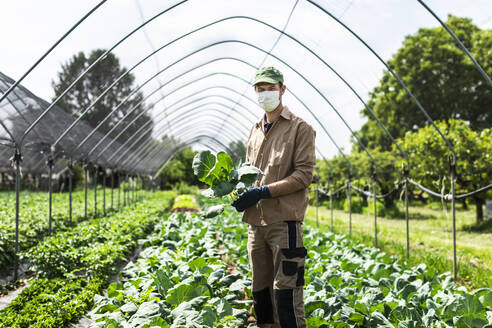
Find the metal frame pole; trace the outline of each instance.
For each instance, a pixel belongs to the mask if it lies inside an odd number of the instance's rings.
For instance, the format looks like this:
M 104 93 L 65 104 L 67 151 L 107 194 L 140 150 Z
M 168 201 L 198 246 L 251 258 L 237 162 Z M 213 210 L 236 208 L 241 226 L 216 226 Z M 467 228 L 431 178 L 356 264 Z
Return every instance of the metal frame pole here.
M 132 167 L 141 162 L 145 162 L 142 160 L 149 155 L 160 151 L 162 144 L 156 144 L 154 139 L 148 139 L 144 141 L 136 152 L 129 155 L 124 159 L 126 153 L 136 145 L 138 140 L 135 141 L 124 153 L 120 154 L 117 160 L 120 164 L 121 168 L 128 164 Z M 200 125 L 206 123 L 202 130 L 208 130 L 212 128 L 217 128 L 219 123 L 214 121 L 206 120 L 202 120 L 202 121 L 193 125 L 196 128 L 198 123 Z M 190 130 L 190 126 L 189 128 L 183 127 L 174 133 L 173 136 L 179 136 L 178 132 L 190 132 L 196 133 L 196 130 Z M 222 136 L 227 137 L 230 142 L 238 139 L 231 135 L 227 133 L 223 133 Z M 162 132 L 161 128 L 158 133 Z
M 140 178 L 138 174 L 135 177 L 135 199 L 137 203 L 139 200 L 139 191 L 140 187 L 139 184 Z
M 72 199 L 73 179 L 73 165 L 72 158 L 69 158 L 68 166 L 69 184 L 69 220 L 70 226 L 72 223 L 72 211 L 73 213 L 72 204 Z
M 316 177 L 315 192 L 316 211 L 316 226 L 319 227 L 319 190 L 319 173 Z M 318 173 L 318 169 L 316 169 L 317 174 Z
M 174 8 L 178 6 L 187 1 L 188 0 L 184 0 L 162 11 L 156 15 L 149 19 L 126 35 L 115 44 L 111 48 L 107 50 L 92 63 L 73 81 L 71 85 L 66 88 L 43 112 L 24 132 L 20 144 L 22 144 L 25 138 L 29 133 L 47 114 L 58 102 L 59 100 L 67 94 L 69 90 L 99 62 L 105 58 L 108 54 L 132 35 L 153 20 Z M 74 125 L 72 122 L 70 129 Z M 79 121 L 78 118 L 74 123 Z M 99 7 L 97 6 L 93 11 Z M 129 72 L 127 70 L 127 75 Z
M 88 208 L 87 204 L 88 198 L 88 166 L 86 163 L 83 168 L 84 170 L 84 211 L 84 219 L 86 220 L 88 217 Z
M 163 148 L 165 146 L 161 144 L 156 148 L 148 153 L 144 156 L 141 157 L 141 161 L 144 162 L 150 162 L 156 158 L 156 156 L 160 154 L 161 152 L 159 148 Z M 196 140 L 200 140 L 200 138 L 205 138 L 209 139 L 217 144 L 222 148 L 220 149 L 226 149 L 230 154 L 229 148 L 223 143 L 207 134 L 201 134 L 201 135 L 190 137 L 191 139 Z M 128 166 L 127 168 L 133 169 L 138 163 L 139 162 L 134 160 L 132 165 Z M 169 155 L 165 152 L 165 156 Z M 210 145 L 207 146 L 211 147 Z M 165 147 L 164 149 L 161 150 L 165 150 Z M 204 133 L 206 132 L 205 130 Z M 159 167 L 161 166 L 160 164 Z M 156 175 L 158 174 L 157 172 Z
M 44 53 L 15 83 L 11 85 L 7 91 L 0 97 L 0 102 L 2 102 L 20 83 L 46 56 L 64 40 L 66 36 L 67 36 L 75 29 L 88 17 L 95 11 L 103 4 L 108 0 L 102 0 L 94 7 L 88 12 L 75 24 L 59 39 L 49 48 L 49 50 Z
M 331 220 L 331 231 L 333 234 L 334 230 L 334 225 L 333 208 L 333 202 L 332 185 L 332 177 L 330 174 L 329 180 L 329 184 L 330 202 Z
M 97 189 L 98 171 L 98 167 L 99 166 L 95 165 L 94 170 L 94 214 L 94 218 L 97 218 Z
M 456 251 L 457 253 L 456 244 L 456 216 L 455 205 L 456 197 L 455 190 L 456 168 L 456 163 L 452 161 L 450 171 L 451 169 L 451 180 L 452 202 L 452 220 L 453 242 L 453 276 L 456 281 L 457 277 L 458 270 L 457 266 L 457 256 Z
M 112 169 L 111 172 L 111 211 L 114 211 L 114 173 Z
M 492 80 L 485 71 L 482 67 L 477 61 L 471 54 L 465 46 L 452 30 L 450 29 L 446 23 L 439 18 L 436 13 L 421 0 L 416 0 L 441 24 L 441 25 L 448 33 L 454 40 L 460 49 L 468 56 L 487 83 L 492 87 Z
M 52 229 L 52 178 L 54 162 L 54 158 L 50 155 L 48 158 L 47 162 L 49 170 L 48 171 L 49 176 L 48 177 L 48 181 L 49 201 L 48 222 L 48 235 L 51 235 Z
M 15 167 L 15 192 L 16 196 L 15 207 L 15 240 L 14 263 L 14 273 L 13 278 L 15 282 L 18 278 L 18 269 L 19 261 L 18 257 L 19 247 L 19 216 L 20 194 L 21 181 L 20 178 L 20 163 L 22 159 L 21 155 L 18 148 L 16 148 L 13 159 Z
M 119 213 L 120 209 L 120 204 L 121 188 L 121 175 L 118 171 L 117 173 L 118 181 L 118 195 L 117 210 Z
M 127 203 L 130 207 L 131 203 L 131 193 L 132 183 L 131 176 L 129 173 L 127 176 L 128 183 L 127 186 Z
M 103 182 L 103 216 L 106 216 L 106 183 L 106 172 L 104 168 L 103 169 L 103 174 L 102 172 Z
M 132 192 L 133 199 L 133 203 L 136 203 L 136 183 L 137 179 L 136 176 L 133 176 L 132 182 L 133 194 Z
M 123 207 L 127 206 L 126 205 L 126 190 L 127 186 L 126 185 L 127 177 L 125 176 L 123 180 L 124 181 L 123 190 Z
M 378 247 L 378 238 L 377 219 L 377 207 L 376 200 L 377 202 L 376 191 L 376 177 L 374 173 L 373 178 L 373 192 L 374 210 L 374 233 L 375 243 L 375 247 Z
M 129 204 L 133 204 L 133 186 L 134 188 L 133 180 L 133 176 L 130 176 L 129 179 L 129 185 L 128 200 Z
M 405 211 L 406 231 L 406 254 L 407 260 L 410 256 L 410 246 L 409 229 L 409 225 L 408 200 L 408 179 L 409 171 L 405 167 L 404 171 L 405 187 L 405 192 L 404 190 L 405 196 Z
M 351 196 L 351 177 L 349 177 L 348 187 L 348 191 L 349 209 L 349 235 L 351 235 L 352 231 L 352 213 Z
M 141 190 L 140 195 L 141 193 L 141 198 L 142 200 L 145 199 L 146 195 L 146 190 L 147 192 L 146 186 L 146 182 L 144 176 L 141 176 Z
M 127 202 L 129 207 L 132 203 L 132 178 L 130 174 L 128 176 L 128 189 L 126 193 L 126 195 L 128 198 Z

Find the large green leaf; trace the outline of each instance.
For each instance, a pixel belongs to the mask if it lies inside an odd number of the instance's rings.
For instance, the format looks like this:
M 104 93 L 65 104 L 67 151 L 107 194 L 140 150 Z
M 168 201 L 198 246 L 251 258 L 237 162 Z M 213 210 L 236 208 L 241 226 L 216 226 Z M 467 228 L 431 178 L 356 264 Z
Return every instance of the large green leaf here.
M 445 320 L 449 320 L 459 316 L 481 317 L 481 316 L 485 317 L 485 308 L 480 302 L 477 296 L 475 295 L 464 294 L 463 296 L 455 299 L 444 311 L 443 316 Z
M 255 182 L 260 174 L 262 174 L 262 171 L 256 167 L 247 165 L 248 166 L 244 166 L 240 167 L 237 171 L 238 175 L 238 180 L 248 186 L 249 186 Z
M 161 270 L 158 270 L 155 274 L 154 279 L 158 292 L 163 296 L 167 295 L 168 290 L 174 286 L 174 284 L 165 272 Z
M 206 150 L 205 151 L 201 151 L 196 154 L 193 160 L 192 167 L 195 174 L 199 180 L 211 186 L 213 186 L 214 176 L 210 174 L 214 168 L 216 162 L 216 158 L 210 151 Z
M 382 313 L 375 311 L 377 312 L 373 312 L 371 315 L 370 321 L 371 327 L 380 327 L 391 328 L 395 328 L 395 326 L 391 324 L 391 323 Z
M 230 181 L 230 174 L 233 169 L 233 163 L 231 157 L 227 153 L 223 152 L 219 152 L 217 155 L 217 159 L 213 167 L 209 173 L 206 179 L 210 180 L 212 184 L 208 184 L 214 188 L 217 183 L 222 183 Z
M 221 299 L 214 305 L 216 306 L 218 319 L 220 320 L 228 316 L 231 316 L 232 314 L 232 307 L 230 303 L 226 300 L 225 299 Z
M 457 328 L 483 328 L 488 323 L 487 320 L 471 315 L 467 315 L 459 318 L 456 322 L 454 326 Z
M 475 293 L 479 298 L 480 301 L 484 307 L 492 308 L 492 290 L 488 289 L 484 289 L 478 293 Z
M 145 302 L 140 305 L 137 312 L 132 316 L 134 317 L 138 317 L 147 318 L 151 316 L 153 316 L 159 313 L 160 309 L 159 305 L 154 299 L 153 301 Z
M 215 271 L 208 277 L 207 282 L 209 285 L 213 285 L 213 284 L 221 279 L 225 274 L 224 270 L 220 269 L 216 271 Z
M 234 190 L 235 185 L 227 181 L 220 181 L 212 187 L 212 189 L 214 193 L 214 197 L 220 197 L 228 194 Z
M 412 319 L 412 314 L 409 308 L 405 306 L 396 306 L 392 311 L 390 315 L 390 318 L 392 322 L 398 323 L 398 322 Z
M 200 315 L 203 319 L 203 323 L 207 326 L 209 327 L 213 327 L 216 321 L 217 317 L 217 316 L 214 310 L 209 306 L 204 308 L 203 309 L 200 314 Z
M 192 271 L 197 271 L 201 272 L 203 271 L 201 270 L 207 266 L 207 263 L 205 259 L 201 257 L 198 257 L 192 261 L 188 263 L 188 265 Z
M 201 283 L 197 282 L 191 282 L 189 281 L 187 282 L 184 281 L 169 291 L 169 296 L 165 299 L 170 305 L 176 306 L 183 302 L 188 301 L 196 297 L 203 295 L 208 290 L 207 286 Z
M 223 152 L 219 152 L 217 155 L 217 160 L 213 173 L 217 176 L 222 176 L 224 175 L 228 177 L 234 168 L 232 159 L 231 158 L 227 153 Z

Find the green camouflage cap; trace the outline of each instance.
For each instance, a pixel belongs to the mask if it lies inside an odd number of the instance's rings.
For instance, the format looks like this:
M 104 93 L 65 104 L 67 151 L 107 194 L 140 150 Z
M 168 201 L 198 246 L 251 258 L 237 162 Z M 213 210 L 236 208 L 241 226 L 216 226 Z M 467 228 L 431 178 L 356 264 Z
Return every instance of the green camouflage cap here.
M 253 85 L 255 85 L 259 83 L 268 83 L 273 84 L 282 83 L 283 85 L 283 76 L 281 72 L 277 69 L 271 66 L 267 67 L 264 67 L 257 71 L 255 77 Z

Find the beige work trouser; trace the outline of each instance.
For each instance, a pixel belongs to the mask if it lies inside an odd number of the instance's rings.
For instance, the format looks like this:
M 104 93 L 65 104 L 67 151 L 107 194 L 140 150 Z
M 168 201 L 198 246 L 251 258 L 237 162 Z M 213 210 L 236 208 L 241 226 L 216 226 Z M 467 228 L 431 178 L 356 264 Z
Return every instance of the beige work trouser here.
M 300 328 L 306 328 L 303 299 L 304 267 L 306 252 L 303 243 L 301 222 L 285 221 L 265 226 L 257 226 L 249 225 L 248 236 L 248 253 L 253 276 L 252 289 L 258 327 L 287 328 L 293 327 Z

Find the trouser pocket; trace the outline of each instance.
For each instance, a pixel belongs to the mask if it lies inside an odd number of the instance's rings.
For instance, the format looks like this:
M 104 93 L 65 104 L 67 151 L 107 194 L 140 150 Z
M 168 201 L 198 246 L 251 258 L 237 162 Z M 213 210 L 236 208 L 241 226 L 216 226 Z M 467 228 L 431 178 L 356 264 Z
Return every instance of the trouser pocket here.
M 281 289 L 292 288 L 302 286 L 304 285 L 304 265 L 307 252 L 303 244 L 302 237 L 302 232 L 300 223 L 295 221 L 286 221 L 287 229 L 285 237 L 288 241 L 282 245 L 288 246 L 280 249 L 281 253 L 279 254 L 281 267 L 276 276 L 276 288 Z
M 291 276 L 296 274 L 298 270 L 297 265 L 298 267 L 297 262 L 293 261 L 282 261 L 282 268 L 283 274 L 287 276 Z

